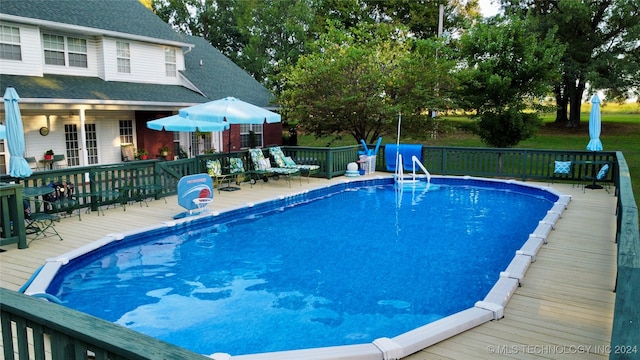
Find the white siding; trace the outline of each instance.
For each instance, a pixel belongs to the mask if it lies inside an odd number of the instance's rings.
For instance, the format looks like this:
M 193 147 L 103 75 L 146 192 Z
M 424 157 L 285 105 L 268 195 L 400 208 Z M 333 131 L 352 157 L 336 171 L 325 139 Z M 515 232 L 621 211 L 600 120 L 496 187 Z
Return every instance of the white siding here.
M 105 47 L 105 42 L 103 38 L 100 38 L 96 45 L 97 67 L 97 76 L 102 79 L 105 80 L 105 55 L 104 45 Z
M 180 85 L 179 77 L 167 77 L 165 73 L 164 47 L 160 45 L 110 38 L 105 38 L 103 47 L 104 51 L 105 73 L 104 81 L 118 81 L 144 83 L 150 83 L 170 85 Z M 117 70 L 117 59 L 116 42 L 121 41 L 129 43 L 130 49 L 130 65 L 131 73 L 119 73 Z M 181 49 L 178 48 L 177 54 L 178 68 L 184 67 L 184 61 L 182 57 Z
M 64 124 L 76 124 L 78 129 L 78 139 L 80 139 L 80 120 L 78 115 L 60 114 L 49 116 L 50 133 L 46 136 L 40 135 L 39 130 L 42 126 L 47 126 L 47 118 L 43 115 L 23 114 L 23 123 L 26 143 L 25 152 L 26 156 L 33 156 L 39 160 L 43 159 L 46 150 L 51 149 L 57 154 L 66 154 Z M 119 134 L 119 120 L 134 120 L 134 111 L 107 111 L 95 112 L 87 111 L 85 118 L 85 124 L 96 124 L 98 148 L 98 160 L 100 164 L 117 163 L 121 162 L 121 156 Z M 86 165 L 81 157 L 81 166 Z M 80 148 L 84 148 L 84 144 L 79 144 Z
M 121 153 L 119 131 L 119 120 L 131 120 L 135 123 L 135 114 L 131 111 L 109 111 L 105 112 L 91 111 L 86 113 L 86 123 L 96 123 L 98 150 L 98 158 L 100 164 L 121 163 Z M 134 140 L 136 137 L 134 132 Z
M 50 131 L 49 135 L 45 136 L 40 135 L 39 130 L 42 126 L 47 126 L 47 119 L 45 115 L 27 115 L 23 112 L 22 116 L 26 145 L 25 150 L 26 156 L 33 156 L 38 160 L 43 159 L 45 151 L 49 149 L 53 149 L 55 154 L 65 154 L 65 148 L 64 122 L 69 120 L 69 115 L 56 116 L 56 115 L 49 116 Z
M 22 61 L 0 59 L 0 71 L 4 74 L 30 76 L 42 76 L 42 67 L 43 63 L 42 56 L 42 50 L 39 32 L 37 27 L 10 23 L 8 22 L 2 22 L 3 25 L 12 26 L 17 26 L 20 30 L 20 36 Z

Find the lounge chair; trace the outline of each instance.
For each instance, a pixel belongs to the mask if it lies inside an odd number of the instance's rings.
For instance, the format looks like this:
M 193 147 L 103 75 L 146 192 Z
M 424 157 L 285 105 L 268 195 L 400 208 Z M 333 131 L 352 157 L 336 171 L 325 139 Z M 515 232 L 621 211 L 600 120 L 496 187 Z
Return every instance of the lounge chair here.
M 249 152 L 253 167 L 251 181 L 252 184 L 256 182 L 258 178 L 266 182 L 268 181 L 268 177 L 273 177 L 276 181 L 282 175 L 287 181 L 290 187 L 291 185 L 290 180 L 291 176 L 301 175 L 301 171 L 297 168 L 275 167 L 271 166 L 270 160 L 265 158 L 262 149 L 250 149 Z
M 308 182 L 311 174 L 318 172 L 320 167 L 318 165 L 296 164 L 291 157 L 286 156 L 283 152 L 280 147 L 270 147 L 269 151 L 274 160 L 276 165 L 280 168 L 287 168 L 298 169 L 302 175 L 307 176 Z
M 237 190 L 240 188 L 230 186 L 231 180 L 235 178 L 236 184 L 239 184 L 239 176 L 246 174 L 242 160 L 238 158 L 231 158 L 229 161 L 229 172 L 223 174 L 221 162 L 220 160 L 207 160 L 206 165 L 208 174 L 212 179 L 214 183 L 214 186 L 218 188 L 218 193 L 222 190 L 228 191 Z M 223 189 L 221 185 L 226 181 L 228 185 Z

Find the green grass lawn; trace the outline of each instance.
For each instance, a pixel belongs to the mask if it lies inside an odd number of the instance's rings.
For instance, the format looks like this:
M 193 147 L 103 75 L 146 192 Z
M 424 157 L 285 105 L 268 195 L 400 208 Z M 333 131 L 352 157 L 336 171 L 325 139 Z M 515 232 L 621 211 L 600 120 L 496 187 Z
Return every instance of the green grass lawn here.
M 637 204 L 640 197 L 640 113 L 638 105 L 618 107 L 611 106 L 603 108 L 601 139 L 605 151 L 621 151 L 626 159 L 631 173 L 634 194 Z M 515 147 L 520 148 L 564 150 L 585 150 L 589 140 L 588 124 L 590 105 L 583 105 L 581 119 L 581 124 L 579 128 L 568 128 L 556 126 L 553 121 L 554 115 L 543 115 L 544 124 L 534 137 L 520 143 Z M 428 134 L 401 130 L 401 143 L 420 143 L 426 146 L 451 146 L 474 147 L 487 147 L 477 136 L 461 129 L 465 123 L 471 122 L 468 118 L 457 117 L 449 118 L 445 117 L 439 120 L 439 128 L 444 129 L 435 136 Z M 357 143 L 351 136 L 347 135 L 341 138 L 329 137 L 317 139 L 310 135 L 299 134 L 298 139 L 299 146 L 316 146 L 320 147 L 353 145 Z M 383 137 L 383 144 L 396 142 L 396 133 Z

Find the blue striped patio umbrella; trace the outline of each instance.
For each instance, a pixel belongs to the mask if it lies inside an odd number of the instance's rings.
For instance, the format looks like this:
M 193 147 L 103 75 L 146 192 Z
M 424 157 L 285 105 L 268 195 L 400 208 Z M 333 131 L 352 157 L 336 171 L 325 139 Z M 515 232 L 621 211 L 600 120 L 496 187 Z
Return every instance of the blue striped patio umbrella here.
M 586 186 L 586 188 L 593 189 L 600 189 L 603 187 L 596 184 L 595 172 L 596 164 L 596 155 L 597 151 L 602 151 L 603 147 L 600 139 L 601 127 L 601 122 L 600 99 L 596 93 L 592 98 L 592 107 L 590 112 L 589 125 L 589 130 L 590 140 L 586 148 L 588 150 L 594 152 L 594 158 L 592 166 L 592 173 L 593 183 Z
M 15 178 L 23 178 L 28 177 L 32 174 L 32 170 L 24 157 L 25 147 L 25 142 L 22 119 L 18 102 L 20 98 L 13 87 L 7 87 L 4 96 L 5 118 L 7 137 L 7 144 L 10 156 L 9 175 Z

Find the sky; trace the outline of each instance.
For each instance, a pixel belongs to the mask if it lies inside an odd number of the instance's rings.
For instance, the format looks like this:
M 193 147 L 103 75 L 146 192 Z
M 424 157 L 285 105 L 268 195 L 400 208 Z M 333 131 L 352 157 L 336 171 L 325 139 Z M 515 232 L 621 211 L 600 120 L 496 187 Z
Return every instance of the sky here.
M 500 8 L 498 0 L 479 0 L 480 11 L 484 17 L 489 17 L 493 16 L 497 14 Z

